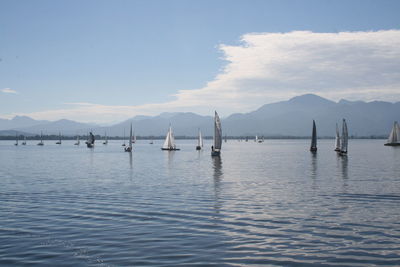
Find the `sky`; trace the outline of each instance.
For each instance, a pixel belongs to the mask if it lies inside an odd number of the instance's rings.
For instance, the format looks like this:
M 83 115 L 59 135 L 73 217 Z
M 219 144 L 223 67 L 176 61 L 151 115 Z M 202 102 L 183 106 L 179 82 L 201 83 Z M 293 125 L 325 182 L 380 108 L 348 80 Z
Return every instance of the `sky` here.
M 151 0 L 133 1 L 89 1 L 41 1 L 0 0 L 0 118 L 11 118 L 16 115 L 23 115 L 38 119 L 55 120 L 64 118 L 84 122 L 109 123 L 117 122 L 139 115 L 156 115 L 163 112 L 194 112 L 209 116 L 216 109 L 223 117 L 238 112 L 249 112 L 264 104 L 286 100 L 297 95 L 312 93 L 337 101 L 341 99 L 370 101 L 375 100 L 400 101 L 400 1 L 377 0 L 343 1 L 316 0 L 312 1 L 224 0 L 180 1 Z

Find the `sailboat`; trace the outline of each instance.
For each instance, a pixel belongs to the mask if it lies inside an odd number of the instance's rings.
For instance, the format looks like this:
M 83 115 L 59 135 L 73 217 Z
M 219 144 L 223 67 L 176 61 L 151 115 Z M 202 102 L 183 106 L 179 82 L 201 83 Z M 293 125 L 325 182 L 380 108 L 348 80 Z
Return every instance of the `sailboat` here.
M 170 124 L 166 137 L 165 141 L 161 150 L 166 150 L 170 151 L 181 150 L 177 148 L 176 147 L 176 146 L 172 129 L 171 125 Z
M 59 133 L 59 141 L 55 143 L 57 144 L 61 144 L 62 143 L 61 140 L 61 133 Z
M 76 143 L 73 145 L 78 145 L 79 147 L 80 143 L 79 134 L 77 137 Z
M 342 137 L 341 142 L 340 155 L 346 155 L 348 151 L 348 133 L 347 124 L 345 120 L 346 119 L 343 119 L 342 130 Z
M 24 142 L 23 140 L 22 145 L 26 145 L 27 144 L 26 140 L 26 136 L 24 136 Z
M 199 128 L 198 135 L 198 144 L 197 142 L 196 150 L 201 150 L 203 146 L 203 140 L 202 135 L 200 130 Z
M 316 152 L 317 150 L 317 138 L 316 125 L 314 119 L 313 121 L 312 138 L 311 142 L 310 151 L 312 152 Z
M 16 143 L 13 145 L 18 146 L 18 135 L 16 131 Z
M 125 152 L 132 152 L 132 124 L 131 122 L 130 131 L 129 143 L 128 147 L 125 147 Z
M 215 110 L 214 127 L 214 144 L 212 147 L 211 157 L 212 156 L 219 156 L 220 154 L 221 149 L 222 145 L 222 133 L 221 122 L 219 117 L 216 111 Z
M 387 141 L 388 142 L 383 145 L 387 146 L 400 146 L 400 128 L 397 122 L 398 121 L 395 121 L 391 132 Z
M 105 145 L 109 144 L 108 143 L 107 135 L 105 131 L 105 139 L 103 143 Z
M 125 147 L 126 146 L 125 139 L 125 128 L 124 130 L 124 134 L 123 141 L 124 141 L 122 145 L 123 146 Z
M 335 145 L 335 149 L 334 151 L 340 152 L 341 149 L 341 145 L 339 131 L 338 125 L 336 122 L 336 132 Z
M 94 147 L 95 139 L 95 138 L 92 132 L 90 132 L 88 137 L 88 141 L 87 139 L 86 144 L 88 148 L 92 148 Z
M 258 142 L 258 136 L 256 134 L 255 139 L 255 140 L 253 141 Z
M 36 145 L 41 146 L 43 146 L 44 145 L 43 140 L 43 136 L 41 131 L 40 142 Z
M 258 143 L 260 143 L 264 142 L 264 137 L 263 136 L 260 138 L 258 138 Z

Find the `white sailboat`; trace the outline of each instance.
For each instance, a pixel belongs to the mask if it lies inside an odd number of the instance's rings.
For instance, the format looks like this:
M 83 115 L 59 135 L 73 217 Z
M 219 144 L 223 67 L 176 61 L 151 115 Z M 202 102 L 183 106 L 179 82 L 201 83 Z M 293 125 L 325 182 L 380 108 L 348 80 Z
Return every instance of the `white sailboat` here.
M 316 125 L 314 119 L 313 121 L 312 138 L 311 142 L 310 151 L 312 152 L 316 152 L 317 150 L 317 138 Z
M 103 144 L 106 145 L 108 144 L 108 141 L 106 131 L 105 134 L 105 138 Z
M 340 153 L 342 155 L 346 155 L 348 151 L 348 133 L 347 124 L 345 120 L 346 119 L 343 119 L 342 130 L 341 146 Z
M 175 140 L 174 137 L 171 125 L 170 125 L 169 129 L 167 133 L 165 141 L 161 150 L 166 150 L 170 151 L 181 150 L 178 148 L 176 148 Z
M 133 139 L 132 141 L 135 145 L 136 141 L 136 135 L 137 134 L 133 133 Z
M 125 152 L 132 152 L 132 124 L 131 122 L 130 128 L 130 132 L 129 143 L 128 147 L 125 147 Z
M 196 150 L 201 150 L 203 146 L 203 141 L 202 134 L 199 128 L 198 135 L 198 142 L 196 148 Z
M 258 142 L 258 136 L 256 134 L 255 139 L 255 140 L 253 141 Z
M 79 147 L 80 143 L 80 139 L 78 134 L 76 142 L 74 145 L 78 145 Z
M 383 145 L 387 146 L 400 146 L 400 128 L 397 122 L 398 121 L 395 121 L 392 129 L 387 141 L 388 142 Z
M 341 148 L 340 136 L 339 131 L 338 125 L 336 122 L 336 134 L 335 143 L 335 147 L 334 151 L 340 152 Z
M 56 144 L 61 144 L 62 143 L 61 138 L 61 134 L 59 131 L 59 141 L 56 142 Z
M 214 127 L 214 144 L 212 147 L 211 157 L 212 156 L 219 156 L 220 154 L 221 149 L 222 145 L 222 133 L 221 122 L 219 117 L 216 111 L 215 110 Z
M 37 145 L 39 146 L 43 146 L 44 145 L 43 140 L 43 135 L 41 131 L 40 141 Z
M 24 136 L 24 142 L 23 140 L 22 145 L 26 145 L 27 144 L 26 140 L 26 136 Z

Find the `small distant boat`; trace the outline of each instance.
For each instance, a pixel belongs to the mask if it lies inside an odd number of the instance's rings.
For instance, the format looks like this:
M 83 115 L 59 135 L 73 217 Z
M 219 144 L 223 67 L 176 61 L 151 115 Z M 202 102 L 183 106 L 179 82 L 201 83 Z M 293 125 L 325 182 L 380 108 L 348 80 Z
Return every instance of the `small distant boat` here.
M 26 145 L 27 144 L 26 140 L 26 136 L 24 136 L 24 142 L 23 140 L 22 145 Z
M 176 148 L 175 140 L 174 137 L 171 125 L 170 124 L 166 137 L 165 141 L 161 150 L 165 150 L 170 151 L 181 150 L 178 148 Z
M 227 140 L 227 135 L 225 134 L 224 141 L 226 144 Z
M 88 137 L 88 141 L 87 139 L 86 144 L 88 148 L 92 148 L 94 147 L 95 139 L 95 138 L 92 132 L 90 132 Z
M 255 139 L 255 140 L 253 141 L 258 142 L 258 136 L 256 134 Z
M 335 143 L 335 147 L 334 151 L 339 152 L 340 152 L 341 148 L 340 136 L 339 131 L 338 125 L 336 122 L 336 132 Z
M 74 145 L 78 145 L 79 147 L 80 143 L 80 139 L 78 134 L 76 142 Z
M 150 144 L 154 144 L 153 140 L 152 140 L 148 143 Z
M 312 134 L 310 150 L 312 152 L 316 152 L 317 150 L 317 138 L 316 125 L 314 119 L 313 121 L 313 125 Z
M 260 143 L 264 142 L 264 137 L 260 137 L 262 138 L 258 138 L 258 143 Z
M 124 130 L 123 141 L 124 141 L 122 145 L 124 148 L 126 146 L 125 139 L 125 128 Z
M 345 120 L 346 119 L 343 119 L 342 128 L 342 135 L 341 142 L 340 155 L 346 155 L 348 151 L 348 131 L 347 124 Z
M 40 142 L 36 145 L 41 146 L 43 146 L 44 145 L 43 140 L 43 136 L 41 131 Z
M 129 143 L 128 147 L 125 147 L 124 151 L 127 152 L 132 152 L 132 124 L 131 122 L 130 131 Z
M 203 146 L 203 140 L 202 135 L 200 130 L 199 128 L 198 135 L 198 144 L 197 142 L 196 150 L 201 150 Z
M 59 133 L 59 141 L 56 142 L 56 144 L 61 144 L 62 143 L 61 138 L 61 133 Z
M 220 156 L 220 153 L 222 145 L 222 133 L 221 122 L 219 117 L 216 111 L 215 110 L 214 125 L 214 144 L 211 149 L 211 156 Z
M 16 131 L 16 141 L 14 145 L 17 146 L 18 146 L 18 135 Z
M 107 134 L 105 132 L 105 138 L 103 144 L 106 145 L 108 144 Z
M 400 128 L 397 122 L 398 121 L 395 121 L 391 132 L 388 138 L 387 143 L 383 144 L 386 146 L 400 146 Z
M 134 132 L 133 135 L 133 139 L 132 141 L 135 145 L 136 141 L 136 136 Z

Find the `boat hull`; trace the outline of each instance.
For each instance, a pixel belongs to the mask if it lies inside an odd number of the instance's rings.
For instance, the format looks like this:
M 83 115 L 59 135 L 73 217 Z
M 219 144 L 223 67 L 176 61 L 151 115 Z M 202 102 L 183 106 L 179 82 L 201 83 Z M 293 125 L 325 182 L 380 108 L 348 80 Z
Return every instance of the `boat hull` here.
M 400 146 L 400 143 L 385 143 L 387 144 L 383 144 L 386 146 Z
M 201 150 L 201 147 L 200 146 L 196 146 L 196 150 Z
M 132 148 L 130 147 L 126 147 L 124 151 L 127 152 L 132 152 Z
M 166 151 L 178 151 L 181 149 L 177 148 L 161 148 L 161 150 Z
M 317 152 L 317 148 L 315 147 L 311 147 L 310 150 L 312 152 Z
M 211 152 L 211 156 L 220 156 L 220 151 L 215 151 L 215 150 Z

